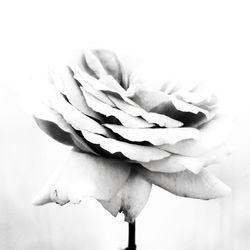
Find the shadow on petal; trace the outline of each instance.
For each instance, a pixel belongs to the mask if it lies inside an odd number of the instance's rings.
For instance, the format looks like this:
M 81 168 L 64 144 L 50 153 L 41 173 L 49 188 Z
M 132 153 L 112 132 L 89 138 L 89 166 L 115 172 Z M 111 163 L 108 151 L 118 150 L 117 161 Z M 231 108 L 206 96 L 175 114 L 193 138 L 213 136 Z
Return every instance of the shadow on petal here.
M 146 180 L 144 178 L 137 170 L 135 165 L 131 168 L 131 172 L 127 181 L 118 193 L 111 199 L 107 201 L 100 201 L 104 208 L 110 212 L 113 216 L 117 216 L 118 212 L 124 213 L 125 217 L 125 221 L 129 222 L 133 222 L 145 206 L 149 198 L 151 190 L 152 184 Z
M 117 193 L 126 182 L 130 173 L 131 164 L 126 162 L 114 159 L 98 157 L 93 155 L 72 151 L 70 154 L 68 159 L 63 166 L 58 168 L 57 170 L 34 200 L 33 203 L 37 205 L 42 205 L 51 202 L 58 203 L 62 205 L 70 201 L 73 203 L 78 203 L 85 197 L 92 197 L 99 200 L 108 200 L 115 196 Z
M 143 168 L 140 168 L 140 171 L 148 181 L 176 195 L 186 197 L 206 200 L 211 199 L 222 197 L 230 193 L 230 188 L 221 181 L 216 177 L 208 173 L 208 171 L 204 169 L 197 174 L 195 174 L 187 170 L 175 173 L 152 172 Z

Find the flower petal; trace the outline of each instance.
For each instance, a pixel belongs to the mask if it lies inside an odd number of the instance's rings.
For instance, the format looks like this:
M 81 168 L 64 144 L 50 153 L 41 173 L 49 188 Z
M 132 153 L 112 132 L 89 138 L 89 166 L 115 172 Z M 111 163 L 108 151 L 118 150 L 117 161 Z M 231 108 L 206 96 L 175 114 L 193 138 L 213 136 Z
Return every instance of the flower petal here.
M 197 126 L 204 122 L 204 118 L 207 120 L 211 119 L 214 115 L 212 113 L 210 118 L 210 112 L 206 110 L 191 104 L 186 103 L 181 100 L 179 100 L 173 96 L 160 91 L 150 89 L 145 86 L 137 84 L 132 86 L 128 91 L 131 98 L 134 101 L 141 107 L 148 111 L 168 116 L 179 121 L 183 122 L 185 126 Z
M 71 126 L 67 123 L 63 117 L 63 116 L 53 109 L 48 107 L 44 104 L 41 102 L 39 103 L 33 102 L 33 106 L 34 110 L 32 113 L 38 125 L 43 131 L 54 139 L 58 141 L 67 145 L 72 145 L 72 143 L 82 151 L 91 153 L 96 154 L 84 141 L 83 138 L 80 138 Z M 71 139 L 69 137 L 70 135 Z
M 125 184 L 116 195 L 107 201 L 100 201 L 104 208 L 108 210 L 113 216 L 117 216 L 118 212 L 123 212 L 125 216 L 125 221 L 129 222 L 133 222 L 145 206 L 149 198 L 151 190 L 152 184 L 147 181 L 137 172 L 135 167 L 131 169 L 131 173 Z
M 208 173 L 205 169 L 201 170 L 198 174 L 194 174 L 188 170 L 183 171 L 176 173 L 168 173 L 152 172 L 148 170 L 142 168 L 141 171 L 144 175 L 147 180 L 156 185 L 161 187 L 166 190 L 176 195 L 185 197 L 201 199 L 206 199 L 204 200 L 218 198 L 226 195 L 230 193 L 230 188 L 214 176 Z
M 171 96 L 170 98 L 172 103 L 175 107 L 178 110 L 184 112 L 189 112 L 194 114 L 198 114 L 200 112 L 204 114 L 207 118 L 208 120 L 210 119 L 209 112 L 207 110 L 203 109 L 191 104 L 185 102 L 177 99 L 177 98 Z
M 103 89 L 103 91 L 107 91 L 112 93 L 110 94 L 116 94 L 122 98 L 123 100 L 132 105 L 137 106 L 137 104 L 131 100 L 131 99 L 126 96 L 128 95 L 127 93 L 114 78 L 110 75 L 106 75 L 101 78 L 100 79 L 101 84 L 105 86 L 106 86 L 107 90 Z M 112 91 L 109 90 L 113 89 L 112 90 Z
M 170 173 L 179 172 L 184 170 L 187 169 L 196 174 L 205 166 L 205 161 L 199 158 L 189 157 L 178 155 L 172 155 L 167 158 L 161 159 L 162 160 L 153 161 L 145 163 L 141 163 L 144 167 L 154 172 L 159 172 Z
M 98 78 L 99 78 L 107 74 L 106 71 L 103 66 L 99 59 L 98 59 L 96 55 L 95 55 L 90 51 L 86 50 L 84 53 L 85 57 L 85 60 L 88 66 L 94 73 L 97 77 Z
M 163 149 L 170 152 L 187 156 L 191 156 L 195 157 L 206 153 L 218 147 L 224 143 L 229 134 L 232 124 L 232 118 L 224 116 L 215 117 L 215 118 L 209 122 L 203 125 L 200 129 L 200 136 L 198 140 L 189 139 L 179 142 L 174 145 L 164 144 L 166 145 L 159 146 L 159 148 Z
M 77 130 L 81 130 L 84 129 L 89 130 L 92 132 L 107 135 L 106 129 L 94 120 L 82 113 L 66 101 L 60 93 L 55 89 L 53 85 L 49 85 L 48 88 L 49 103 L 53 109 L 54 109 L 63 116 L 64 119 Z
M 192 138 L 193 139 L 198 139 L 199 137 L 199 130 L 198 130 L 194 128 L 153 128 L 155 129 L 148 128 L 144 128 L 140 129 L 136 128 L 128 128 L 123 126 L 111 124 L 104 124 L 105 126 L 121 136 L 126 139 L 135 142 L 141 142 L 145 141 L 149 142 L 154 145 L 160 145 L 168 143 L 169 144 L 174 144 L 178 142 L 183 140 Z
M 74 74 L 74 78 L 79 82 L 86 91 L 95 96 L 103 102 L 109 104 L 110 106 L 114 106 L 114 105 L 106 95 L 106 94 L 102 92 L 103 91 L 98 88 L 102 88 L 97 86 L 100 85 L 100 82 L 96 79 L 92 77 L 83 71 L 82 71 L 78 65 L 73 65 L 70 65 L 70 69 L 72 70 Z
M 164 102 L 166 102 L 168 95 L 164 94 L 163 92 L 151 89 L 141 84 L 135 84 L 131 86 L 130 86 L 128 90 L 127 91 L 130 98 L 141 107 L 147 111 L 149 111 L 156 107 Z
M 32 109 L 33 107 L 32 115 L 37 118 L 43 120 L 49 121 L 54 123 L 61 129 L 66 132 L 71 132 L 71 128 L 70 126 L 64 119 L 60 114 L 51 108 L 50 108 L 43 103 L 42 102 L 38 103 L 33 102 L 33 104 Z
M 79 87 L 74 79 L 70 70 L 67 66 L 60 66 L 62 67 L 58 67 L 51 72 L 52 76 L 53 82 L 55 85 L 59 85 L 58 82 L 62 80 L 64 86 L 64 90 L 63 94 L 66 96 L 68 101 L 77 109 L 86 115 L 87 115 L 98 120 L 102 120 L 101 119 L 100 115 L 95 112 L 91 109 L 89 108 L 83 95 Z
M 94 156 L 89 154 L 81 153 L 73 151 L 63 167 L 59 168 L 51 178 L 47 184 L 35 198 L 33 202 L 36 205 L 42 205 L 52 201 L 62 205 L 70 201 L 73 203 L 78 203 L 86 196 L 101 200 L 109 200 L 117 193 L 126 182 L 130 173 L 131 164 L 126 162 L 122 161 Z
M 79 137 L 73 129 L 68 125 L 68 133 L 64 130 L 63 130 L 55 123 L 47 120 L 43 120 L 36 117 L 34 117 L 35 120 L 39 127 L 48 135 L 57 141 L 64 144 L 71 146 L 75 146 L 81 150 L 82 152 L 91 153 L 97 155 L 99 155 L 94 151 L 90 147 L 83 139 L 84 138 Z
M 72 139 L 74 142 L 75 146 L 83 152 L 87 153 L 91 153 L 95 155 L 100 155 L 90 147 L 84 140 L 84 139 L 77 135 L 77 134 L 73 129 L 72 131 Z
M 97 98 L 83 89 L 82 90 L 84 95 L 86 99 L 87 105 L 95 111 L 108 117 L 112 116 L 116 118 L 126 127 L 139 128 L 152 127 L 153 125 L 154 124 L 150 124 L 141 118 L 137 117 L 134 117 L 118 109 L 112 107 L 107 104 L 102 102 Z
M 209 105 L 214 106 L 217 102 L 218 101 L 216 96 L 214 94 L 205 92 L 180 92 L 182 91 L 175 93 L 174 95 L 176 98 L 181 100 L 187 103 L 191 103 L 197 106 L 203 108 L 201 107 L 205 105 L 211 106 Z
M 102 64 L 108 74 L 112 75 L 121 85 L 122 83 L 122 66 L 119 61 L 119 60 L 114 52 L 107 50 L 95 50 L 93 51 L 92 51 L 98 58 Z
M 74 142 L 73 141 L 70 133 L 63 130 L 58 126 L 54 123 L 50 121 L 42 120 L 35 117 L 34 118 L 35 120 L 40 129 L 42 130 L 48 135 L 59 142 L 70 146 L 74 146 Z
M 94 134 L 87 131 L 81 130 L 82 134 L 85 139 L 90 142 L 94 144 L 98 144 L 104 149 L 108 151 L 112 154 L 116 153 L 117 152 L 121 152 L 123 155 L 131 160 L 142 162 L 147 162 L 149 161 L 162 159 L 171 155 L 167 152 L 158 148 L 150 146 L 145 146 L 133 144 L 109 138 L 106 138 L 97 134 Z
M 80 83 L 82 87 L 80 87 L 82 93 L 82 88 L 86 91 L 94 96 L 104 103 L 108 104 L 110 106 L 115 107 L 114 103 L 108 98 L 106 94 L 101 91 L 94 88 L 93 85 L 89 84 L 90 83 L 81 77 L 81 76 L 76 69 L 75 70 L 73 66 L 72 69 L 74 72 L 74 78 Z
M 108 95 L 108 96 L 116 106 L 116 107 L 125 112 L 133 116 L 140 116 L 150 123 L 154 123 L 162 127 L 179 127 L 183 125 L 183 123 L 177 120 L 171 118 L 165 115 L 160 114 L 152 112 L 148 112 L 141 108 L 127 103 L 126 102 L 115 97 L 110 95 Z
M 111 93 L 117 95 L 123 99 L 126 102 L 132 105 L 137 106 L 137 104 L 127 97 L 127 93 L 120 85 L 111 75 L 107 75 L 103 76 L 98 80 L 93 77 L 82 70 L 81 69 L 78 65 L 74 64 L 68 66 L 71 68 L 75 75 L 78 75 L 78 78 L 81 79 L 80 82 L 82 84 L 87 83 L 97 90 Z

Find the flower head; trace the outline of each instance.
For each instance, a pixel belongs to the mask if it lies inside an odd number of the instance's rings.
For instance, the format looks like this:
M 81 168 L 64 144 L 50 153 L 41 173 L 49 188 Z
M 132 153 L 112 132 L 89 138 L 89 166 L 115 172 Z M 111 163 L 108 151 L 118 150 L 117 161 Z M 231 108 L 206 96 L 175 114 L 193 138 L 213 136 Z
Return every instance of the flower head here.
M 188 86 L 168 83 L 163 84 L 160 89 L 153 88 L 134 77 L 132 73 L 122 64 L 115 54 L 109 51 L 100 50 L 98 51 L 86 51 L 79 55 L 78 59 L 68 63 L 62 67 L 53 68 L 50 72 L 50 79 L 44 90 L 41 101 L 34 110 L 33 115 L 40 128 L 57 141 L 73 147 L 68 160 L 63 167 L 59 168 L 47 184 L 34 200 L 35 204 L 40 205 L 51 202 L 55 202 L 62 205 L 68 202 L 78 203 L 87 196 L 94 197 L 115 217 L 119 212 L 124 212 L 126 221 L 133 221 L 144 207 L 148 199 L 152 184 L 159 186 L 168 191 L 179 196 L 202 199 L 210 199 L 224 196 L 229 192 L 229 188 L 205 169 L 212 162 L 207 153 L 221 145 L 224 139 L 221 133 L 225 127 L 225 120 L 216 114 L 217 100 L 215 96 L 201 90 L 199 85 Z

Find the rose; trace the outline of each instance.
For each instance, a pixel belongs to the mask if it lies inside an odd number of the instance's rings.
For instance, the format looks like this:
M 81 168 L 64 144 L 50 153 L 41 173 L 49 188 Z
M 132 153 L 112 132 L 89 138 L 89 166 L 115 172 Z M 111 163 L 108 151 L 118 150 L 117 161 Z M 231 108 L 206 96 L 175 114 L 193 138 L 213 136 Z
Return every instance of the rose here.
M 73 147 L 68 160 L 63 167 L 59 168 L 47 184 L 34 200 L 34 204 L 40 205 L 51 202 L 55 202 L 62 205 L 68 202 L 78 203 L 87 196 L 94 197 L 114 216 L 121 212 L 125 213 L 125 219 L 130 222 L 136 218 L 148 200 L 152 184 L 157 185 L 174 194 L 186 197 L 202 199 L 210 199 L 224 196 L 229 192 L 229 188 L 204 168 L 211 163 L 210 151 L 221 145 L 224 139 L 222 133 L 225 128 L 222 117 L 216 115 L 217 100 L 215 96 L 200 90 L 197 85 L 191 87 L 168 84 L 163 84 L 160 90 L 148 86 L 143 79 L 139 78 L 123 64 L 113 52 L 102 50 L 97 51 L 80 53 L 69 63 L 54 67 L 50 71 L 48 84 L 43 83 L 43 88 L 37 91 L 41 98 L 33 97 L 33 115 L 40 128 L 57 141 Z

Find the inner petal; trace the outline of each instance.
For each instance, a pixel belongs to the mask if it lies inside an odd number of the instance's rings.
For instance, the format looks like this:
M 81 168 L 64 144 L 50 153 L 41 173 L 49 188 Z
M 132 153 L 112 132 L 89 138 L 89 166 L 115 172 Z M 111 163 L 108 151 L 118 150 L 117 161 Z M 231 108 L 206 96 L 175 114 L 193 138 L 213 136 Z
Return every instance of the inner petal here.
M 184 127 L 192 126 L 196 127 L 200 125 L 205 121 L 209 119 L 209 112 L 206 110 L 180 100 L 179 100 L 172 96 L 160 91 L 147 89 L 145 86 L 139 85 L 135 86 L 134 84 L 128 91 L 130 98 L 139 105 L 139 106 L 148 111 L 164 115 L 176 120 L 182 122 Z

